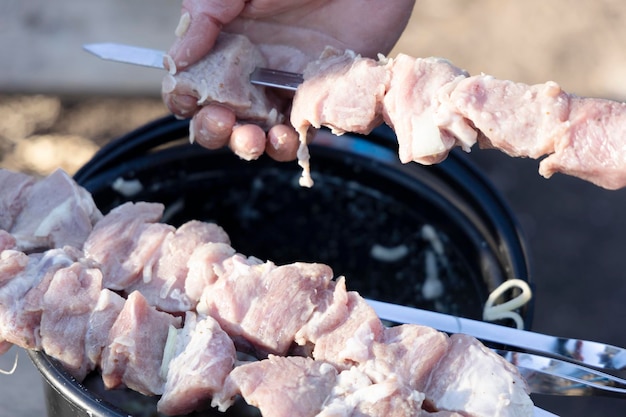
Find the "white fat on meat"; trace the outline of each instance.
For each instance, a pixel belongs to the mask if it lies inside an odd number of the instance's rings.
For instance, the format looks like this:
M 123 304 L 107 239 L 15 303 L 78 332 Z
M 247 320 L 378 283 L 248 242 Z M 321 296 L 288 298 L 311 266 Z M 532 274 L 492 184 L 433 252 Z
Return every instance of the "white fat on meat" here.
M 227 378 L 223 390 L 216 395 L 212 404 L 223 411 L 231 404 L 235 395 L 241 395 L 247 403 L 259 408 L 264 417 L 285 417 L 289 416 L 312 417 L 366 416 L 377 417 L 420 415 L 424 395 L 411 389 L 393 377 L 379 383 L 373 382 L 370 378 L 355 367 L 340 372 L 328 363 L 305 357 L 282 357 L 270 355 L 267 359 L 242 365 L 235 368 Z
M 98 222 L 85 242 L 83 249 L 86 257 L 95 260 L 100 264 L 104 276 L 103 287 L 115 290 L 123 290 L 142 277 L 142 273 L 150 263 L 152 256 L 160 247 L 161 243 L 169 233 L 173 232 L 175 228 L 169 225 L 157 223 L 162 217 L 164 206 L 158 203 L 126 203 L 113 209 Z
M 194 251 L 199 245 L 210 242 L 228 244 L 230 243 L 229 237 L 223 229 L 216 224 L 192 220 L 182 225 L 174 231 L 168 232 L 157 250 L 151 255 L 151 259 L 145 265 L 142 272 L 142 279 L 137 280 L 131 285 L 126 288 L 126 292 L 140 291 L 150 304 L 164 311 L 171 312 L 183 312 L 195 309 L 197 301 L 193 302 L 186 294 L 185 285 L 189 270 L 187 264 Z
M 60 361 L 68 372 L 74 376 L 78 381 L 82 381 L 85 377 L 95 366 L 87 356 L 85 341 L 92 309 L 100 296 L 102 277 L 100 270 L 90 265 L 78 261 L 67 267 L 56 271 L 42 299 L 42 309 L 40 333 L 41 337 L 41 346 L 46 353 Z
M 410 388 L 405 384 L 393 377 L 377 382 L 372 381 L 367 375 L 357 368 L 353 367 L 340 373 L 337 377 L 334 387 L 326 400 L 322 409 L 315 417 L 364 416 L 376 417 L 401 416 L 421 416 L 421 408 L 424 398 L 423 394 Z
M 184 71 L 166 75 L 162 84 L 162 93 L 169 93 L 174 91 L 178 94 L 187 94 L 198 98 L 198 106 L 213 103 L 221 104 L 233 110 L 239 120 L 254 123 L 266 128 L 282 122 L 282 117 L 275 108 L 275 104 L 269 99 L 264 87 L 258 86 L 250 83 L 250 76 L 256 67 L 267 67 L 267 61 L 257 46 L 251 43 L 249 39 L 242 35 L 232 34 L 221 32 L 210 54 Z
M 208 408 L 214 394 L 222 389 L 225 380 L 233 368 L 236 357 L 236 352 L 234 344 L 227 334 L 222 330 L 216 320 L 210 317 L 198 318 L 195 313 L 187 312 L 183 329 L 175 330 L 173 341 L 167 341 L 175 345 L 173 358 L 167 363 L 163 362 L 162 369 L 165 368 L 166 380 L 163 394 L 157 404 L 158 411 L 167 415 L 182 415 L 194 411 Z
M 10 230 L 11 234 L 16 238 L 18 248 L 26 250 L 59 248 L 67 245 L 80 248 L 92 230 L 94 224 L 101 219 L 102 215 L 96 206 L 90 194 L 84 189 L 76 184 L 68 174 L 61 170 L 57 170 L 48 176 L 35 182 L 24 195 L 25 201 Z
M 148 304 L 145 299 L 139 292 L 135 291 L 129 295 L 122 310 L 115 321 L 109 332 L 108 344 L 103 351 L 101 365 L 103 382 L 107 389 L 126 387 L 145 395 L 163 394 L 165 381 L 160 372 L 167 337 L 170 326 L 180 328 L 181 319 L 164 312 L 160 312 Z
M 534 412 L 532 402 L 528 394 L 527 385 L 514 366 L 470 336 L 461 334 L 450 335 L 449 349 L 434 368 L 424 391 L 427 399 L 436 409 L 463 412 L 475 417 L 487 417 L 498 416 L 505 417 L 532 416 Z

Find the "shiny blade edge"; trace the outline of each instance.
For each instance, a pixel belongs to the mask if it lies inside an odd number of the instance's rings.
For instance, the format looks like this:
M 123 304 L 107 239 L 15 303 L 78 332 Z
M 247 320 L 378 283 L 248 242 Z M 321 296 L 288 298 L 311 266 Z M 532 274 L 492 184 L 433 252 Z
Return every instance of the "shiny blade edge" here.
M 139 47 L 117 43 L 92 43 L 83 45 L 83 49 L 102 59 L 106 60 L 160 69 L 164 69 L 163 61 L 166 54 L 164 51 L 154 49 Z

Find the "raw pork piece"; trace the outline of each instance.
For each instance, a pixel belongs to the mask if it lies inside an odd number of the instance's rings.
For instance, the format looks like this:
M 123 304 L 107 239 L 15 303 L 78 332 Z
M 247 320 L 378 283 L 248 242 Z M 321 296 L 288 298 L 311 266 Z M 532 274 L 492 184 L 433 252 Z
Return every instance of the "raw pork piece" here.
M 376 341 L 371 345 L 372 359 L 360 365 L 360 369 L 374 380 L 378 382 L 381 378 L 385 379 L 394 376 L 413 390 L 423 392 L 435 367 L 443 356 L 447 353 L 449 344 L 447 335 L 432 328 L 418 325 L 401 325 L 390 328 L 386 328 L 380 341 Z
M 76 184 L 71 177 L 61 170 L 57 170 L 44 178 L 35 182 L 24 197 L 26 200 L 10 231 L 17 241 L 17 247 L 25 251 L 36 249 L 60 248 L 64 246 L 70 246 L 81 248 L 85 240 L 92 230 L 93 226 L 102 216 L 89 193 L 84 189 Z
M 89 320 L 92 309 L 99 297 L 101 289 L 102 277 L 100 270 L 91 265 L 79 262 L 75 262 L 68 267 L 56 271 L 43 297 L 40 333 L 42 349 L 49 355 L 60 361 L 63 365 L 78 381 L 82 381 L 90 370 L 94 370 L 94 365 L 86 355 L 85 335 L 89 327 Z
M 26 198 L 31 186 L 35 183 L 35 178 L 31 176 L 22 173 L 14 172 L 4 169 L 0 169 L 0 230 L 11 230 L 15 219 L 22 210 L 26 202 Z
M 256 46 L 250 42 L 248 38 L 242 35 L 230 34 L 222 32 L 219 36 L 211 52 L 207 57 L 179 73 L 167 75 L 163 81 L 162 90 L 164 94 L 176 90 L 177 94 L 186 94 L 198 98 L 198 105 L 213 103 L 223 104 L 234 111 L 238 119 L 258 124 L 267 129 L 282 121 L 282 117 L 268 98 L 264 87 L 257 86 L 250 83 L 250 75 L 256 67 L 267 67 L 267 61 Z
M 477 133 L 453 108 L 440 102 L 440 95 L 460 80 L 467 77 L 467 73 L 453 66 L 446 60 L 439 58 L 416 59 L 400 53 L 390 64 L 391 78 L 390 86 L 384 97 L 383 108 L 383 116 L 386 123 L 394 129 L 398 139 L 400 160 L 404 163 L 414 161 L 424 164 L 430 164 L 439 162 L 446 158 L 450 149 L 460 143 L 467 152 L 476 141 Z
M 167 313 L 158 311 L 147 303 L 145 299 L 139 292 L 135 291 L 129 295 L 121 312 L 110 330 L 108 344 L 103 351 L 101 367 L 103 380 L 106 388 L 110 389 L 125 386 L 144 395 L 163 394 L 165 379 L 160 373 L 160 369 L 169 328 L 171 326 L 180 327 L 180 319 Z
M 305 80 L 295 93 L 290 120 L 299 135 L 300 144 L 297 154 L 299 164 L 303 169 L 300 185 L 310 187 L 314 184 L 310 174 L 309 155 L 307 144 L 307 134 L 311 126 L 318 128 L 322 126 L 330 127 L 333 133 L 340 134 L 347 132 L 354 132 L 366 134 L 382 122 L 381 110 L 383 97 L 390 81 L 390 76 L 385 62 L 378 61 L 368 58 L 363 58 L 349 50 L 342 54 L 331 48 L 326 49 L 319 60 L 308 65 L 303 75 Z
M 307 131 L 310 126 L 317 128 L 324 126 L 329 127 L 335 135 L 350 132 L 367 134 L 382 122 L 382 101 L 391 79 L 386 60 L 379 61 L 369 58 L 364 58 L 349 50 L 342 54 L 335 50 L 327 49 L 319 60 L 308 65 L 304 73 L 304 82 L 299 87 L 294 98 L 294 103 L 290 118 L 291 123 L 299 133 L 301 138 L 305 140 Z
M 534 412 L 532 402 L 528 394 L 527 385 L 514 366 L 470 336 L 461 334 L 450 335 L 449 349 L 433 370 L 424 391 L 428 402 L 438 410 L 455 411 L 468 414 L 474 417 L 486 417 L 499 416 L 503 417 L 532 416 Z
M 232 257 L 236 252 L 229 244 L 221 243 L 206 243 L 195 248 L 187 263 L 188 271 L 187 277 L 185 281 L 185 293 L 191 301 L 193 305 L 197 305 L 205 288 L 210 285 L 214 284 L 218 277 L 216 273 L 215 268 L 223 263 L 228 258 Z
M 18 274 L 23 271 L 28 263 L 29 259 L 28 255 L 20 251 L 9 249 L 0 251 L 0 288 L 6 282 L 10 281 L 12 279 Z
M 496 148 L 512 156 L 539 158 L 548 154 L 540 163 L 539 173 L 548 178 L 556 172 L 575 176 L 609 189 L 616 189 L 626 185 L 626 146 L 624 140 L 626 133 L 626 104 L 608 100 L 576 97 L 565 92 L 554 81 L 536 85 L 528 85 L 481 75 L 462 80 L 450 94 L 450 102 L 484 134 L 480 146 Z
M 141 277 L 142 272 L 167 235 L 175 231 L 174 227 L 156 222 L 161 219 L 164 208 L 163 204 L 142 202 L 134 203 L 129 202 L 113 209 L 100 221 L 96 225 L 86 241 L 83 248 L 85 256 L 98 262 L 101 266 L 103 277 L 103 287 L 115 290 L 124 290 Z
M 213 318 L 207 317 L 198 320 L 195 313 L 187 312 L 183 329 L 174 330 L 175 342 L 168 340 L 162 367 L 165 371 L 167 376 L 163 395 L 157 405 L 158 411 L 167 415 L 180 415 L 207 408 L 211 401 L 212 396 L 223 387 L 226 378 L 233 368 L 236 357 L 235 347 L 232 341 Z M 167 358 L 169 349 L 174 349 L 173 357 L 169 363 Z
M 318 264 L 296 263 L 277 267 L 272 263 L 261 263 L 255 259 L 247 259 L 241 255 L 236 255 L 224 261 L 224 271 L 218 271 L 219 277 L 216 282 L 205 289 L 197 311 L 215 318 L 221 326 L 235 341 L 239 348 L 252 352 L 262 357 L 268 354 L 285 354 L 293 342 L 297 331 L 303 326 L 312 314 L 318 301 L 318 295 L 324 293 L 332 278 L 332 270 L 326 265 Z
M 354 416 L 383 417 L 391 417 L 422 416 L 421 408 L 424 397 L 422 393 L 413 390 L 394 377 L 388 378 L 378 382 L 374 382 L 358 368 L 354 367 L 343 371 L 338 375 L 334 386 L 321 411 L 316 417 Z
M 102 289 L 89 318 L 89 321 L 85 335 L 85 347 L 86 355 L 93 368 L 100 366 L 103 349 L 107 346 L 109 337 L 109 332 L 122 310 L 126 300 L 118 294 L 107 289 Z
M 16 244 L 15 238 L 8 232 L 4 230 L 0 229 L 0 252 L 10 249 L 14 249 Z
M 364 363 L 372 358 L 372 346 L 374 342 L 380 340 L 383 334 L 384 326 L 374 311 L 358 293 L 349 291 L 345 296 L 338 296 L 334 294 L 336 300 L 342 304 L 340 308 L 331 308 L 327 310 L 329 314 L 316 318 L 318 329 L 326 329 L 316 334 L 309 342 L 314 343 L 313 356 L 316 360 L 328 361 L 340 370 L 347 369 L 357 364 Z M 343 317 L 335 315 L 337 311 L 343 311 Z
M 539 173 L 547 178 L 558 172 L 574 176 L 608 189 L 617 189 L 626 186 L 626 118 L 626 103 L 599 99 L 581 98 L 570 96 L 569 105 L 570 112 L 567 124 L 567 133 L 554 141 L 554 152 L 541 161 L 539 167 Z
M 29 256 L 26 266 L 9 280 L 5 280 L 4 285 L 0 286 L 0 339 L 26 349 L 41 349 L 40 327 L 43 304 L 43 297 L 56 271 L 72 264 L 78 259 L 79 252 L 73 248 L 47 250 L 44 254 L 34 254 Z
M 218 225 L 193 220 L 180 226 L 175 232 L 168 233 L 143 269 L 142 278 L 136 281 L 125 290 L 129 292 L 139 290 L 150 304 L 161 310 L 169 312 L 183 312 L 195 309 L 196 303 L 188 298 L 185 291 L 185 283 L 188 273 L 188 268 L 187 264 L 194 250 L 203 243 L 213 242 L 229 244 L 230 240 L 225 231 Z
M 261 361 L 248 363 L 235 368 L 226 379 L 223 390 L 214 397 L 212 405 L 221 411 L 225 411 L 233 402 L 233 398 L 240 393 L 248 404 L 258 407 L 264 417 L 312 417 L 319 413 L 336 382 L 337 372 L 334 367 L 326 363 L 309 358 L 293 356 L 289 357 L 284 357 L 269 355 L 267 359 Z

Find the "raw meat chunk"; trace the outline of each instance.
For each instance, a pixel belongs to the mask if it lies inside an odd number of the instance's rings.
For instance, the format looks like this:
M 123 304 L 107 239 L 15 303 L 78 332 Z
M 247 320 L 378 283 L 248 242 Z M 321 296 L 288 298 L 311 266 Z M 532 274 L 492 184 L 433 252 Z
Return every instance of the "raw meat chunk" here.
M 142 272 L 161 243 L 168 233 L 172 233 L 175 229 L 171 226 L 157 223 L 162 217 L 164 205 L 156 203 L 141 203 L 126 203 L 112 210 L 100 221 L 96 225 L 84 245 L 85 256 L 96 261 L 100 264 L 103 275 L 103 287 L 115 290 L 124 290 L 141 277 Z
M 224 411 L 232 404 L 232 399 L 240 393 L 247 403 L 259 408 L 263 416 L 272 417 L 312 417 L 319 413 L 332 389 L 335 384 L 337 373 L 334 367 L 326 363 L 302 357 L 284 357 L 269 355 L 267 359 L 238 366 L 230 374 L 227 378 L 223 390 L 214 398 L 213 405 Z
M 242 35 L 221 32 L 210 54 L 204 59 L 189 67 L 183 72 L 167 75 L 163 82 L 162 91 L 168 93 L 176 90 L 176 94 L 184 94 L 197 97 L 199 106 L 211 103 L 217 103 L 225 105 L 236 113 L 237 119 L 255 123 L 268 128 L 282 121 L 282 117 L 268 98 L 264 87 L 257 86 L 250 83 L 250 75 L 256 67 L 267 67 L 267 61 L 256 46 L 250 42 L 248 38 Z
M 160 369 L 163 358 L 163 353 L 170 325 L 179 328 L 181 319 L 164 312 L 160 312 L 148 304 L 143 296 L 138 292 L 134 292 L 129 295 L 121 312 L 109 332 L 109 342 L 102 354 L 102 375 L 105 386 L 110 389 L 124 386 L 146 395 L 163 394 L 165 379 L 160 373 Z
M 108 344 L 109 332 L 124 306 L 125 299 L 119 295 L 107 289 L 102 289 L 89 318 L 89 321 L 85 336 L 85 349 L 87 357 L 94 369 L 100 365 L 103 351 Z
M 450 336 L 449 349 L 433 370 L 424 391 L 428 400 L 439 410 L 456 411 L 466 413 L 474 417 L 485 417 L 500 416 L 504 417 L 529 416 L 533 415 L 533 404 L 528 395 L 526 383 L 513 365 L 487 348 L 471 336 L 460 334 Z
M 185 291 L 185 283 L 188 273 L 188 268 L 187 264 L 193 252 L 198 245 L 209 242 L 230 243 L 228 236 L 223 229 L 215 224 L 196 221 L 190 221 L 181 226 L 173 232 L 167 233 L 160 246 L 152 255 L 151 259 L 146 263 L 143 269 L 142 278 L 136 281 L 126 289 L 128 293 L 136 290 L 140 291 L 150 304 L 164 311 L 171 312 L 184 312 L 195 308 L 195 303 L 190 300 Z
M 100 270 L 79 262 L 75 262 L 68 267 L 56 271 L 43 297 L 40 334 L 41 334 L 41 346 L 46 353 L 60 361 L 64 366 L 78 381 L 82 381 L 89 371 L 93 370 L 94 366 L 86 355 L 85 335 L 89 327 L 89 320 L 93 306 L 96 304 L 101 290 L 102 276 Z
M 187 312 L 184 327 L 179 330 L 172 330 L 176 333 L 174 351 L 174 356 L 168 364 L 165 357 L 163 366 L 167 376 L 163 394 L 158 403 L 158 410 L 167 415 L 181 415 L 205 408 L 210 404 L 212 396 L 223 387 L 224 381 L 233 368 L 236 357 L 235 347 L 232 341 L 213 318 L 206 317 L 199 320 L 194 313 Z M 166 356 L 168 351 L 169 346 L 166 346 Z
M 61 170 L 57 170 L 48 176 L 34 183 L 25 196 L 26 200 L 16 218 L 10 231 L 17 241 L 17 247 L 24 251 L 38 249 L 60 248 L 64 246 L 70 246 L 81 248 L 85 240 L 92 230 L 94 224 L 103 216 L 96 207 L 91 195 L 84 189 L 76 184 L 71 177 Z

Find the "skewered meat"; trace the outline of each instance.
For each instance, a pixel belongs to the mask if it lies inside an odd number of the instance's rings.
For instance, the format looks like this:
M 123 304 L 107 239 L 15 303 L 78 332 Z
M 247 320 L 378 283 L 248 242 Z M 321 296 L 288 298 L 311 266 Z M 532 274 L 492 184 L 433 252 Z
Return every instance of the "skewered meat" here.
M 108 344 L 103 351 L 101 363 L 103 380 L 107 388 L 113 388 L 125 386 L 146 395 L 163 394 L 165 381 L 160 372 L 168 331 L 170 326 L 180 327 L 181 320 L 164 312 L 160 312 L 148 304 L 140 292 L 135 291 L 128 296 L 123 308 L 108 333 Z
M 11 344 L 30 349 L 41 349 L 57 358 L 80 381 L 90 370 L 98 369 L 107 388 L 127 387 L 146 395 L 161 395 L 157 409 L 166 414 L 186 413 L 210 404 L 225 410 L 239 394 L 250 404 L 258 406 L 266 417 L 289 415 L 347 415 L 532 416 L 532 404 L 524 382 L 513 366 L 469 336 L 448 336 L 429 328 L 409 324 L 387 329 L 358 293 L 347 291 L 344 278 L 333 279 L 332 269 L 322 264 L 296 263 L 280 266 L 235 252 L 222 228 L 208 223 L 190 222 L 176 229 L 159 223 L 163 207 L 153 203 L 126 204 L 110 212 L 95 224 L 82 249 L 66 246 L 28 254 L 18 250 L 8 238 L 0 255 L 0 352 L 5 352 Z M 185 312 L 185 319 L 156 308 L 159 300 L 151 301 L 138 290 L 144 277 L 156 272 L 175 276 L 179 295 L 184 293 L 196 308 Z M 254 353 L 259 360 L 236 366 L 236 347 Z M 148 242 L 153 229 L 164 231 L 148 250 L 142 250 L 140 242 Z M 153 280 L 167 290 L 170 286 L 167 279 Z M 169 246 L 178 239 L 180 252 Z M 46 191 L 34 184 L 31 189 Z
M 563 91 L 555 82 L 532 85 L 497 79 L 488 75 L 471 76 L 445 60 L 437 58 L 413 58 L 403 54 L 379 61 L 345 53 L 340 60 L 327 54 L 305 71 L 305 80 L 295 94 L 290 121 L 302 136 L 310 126 L 327 126 L 337 133 L 348 131 L 365 132 L 378 123 L 380 116 L 395 130 L 399 145 L 399 156 L 402 162 L 416 161 L 425 164 L 437 163 L 444 159 L 452 147 L 460 146 L 467 151 L 478 141 L 481 147 L 498 149 L 512 156 L 538 158 L 548 156 L 540 162 L 539 172 L 547 178 L 558 172 L 578 177 L 609 189 L 615 189 L 626 186 L 626 155 L 624 141 L 626 130 L 626 104 L 608 100 L 576 97 Z M 347 113 L 347 107 L 350 113 L 362 116 L 357 125 L 352 118 L 335 117 Z M 386 79 L 385 90 L 381 95 L 382 81 Z
M 85 239 L 91 231 L 94 223 L 98 221 L 102 216 L 87 191 L 77 186 L 65 172 L 58 170 L 50 175 L 36 182 L 31 187 L 23 183 L 17 187 L 23 190 L 17 194 L 9 192 L 8 199 L 5 203 L 9 213 L 15 208 L 20 207 L 19 213 L 15 217 L 10 227 L 4 230 L 10 231 L 16 241 L 16 246 L 22 250 L 29 250 L 68 246 L 81 247 Z M 8 171 L 2 170 L 2 176 L 6 176 Z M 16 174 L 7 174 L 12 177 Z
M 176 334 L 173 358 L 168 362 L 166 357 L 163 362 L 162 369 L 166 367 L 166 381 L 163 394 L 158 403 L 159 410 L 168 415 L 180 415 L 194 411 L 208 408 L 214 395 L 222 389 L 226 378 L 233 368 L 236 357 L 236 352 L 234 344 L 227 333 L 223 331 L 216 320 L 211 317 L 198 318 L 195 313 L 187 312 L 183 329 L 175 330 Z

